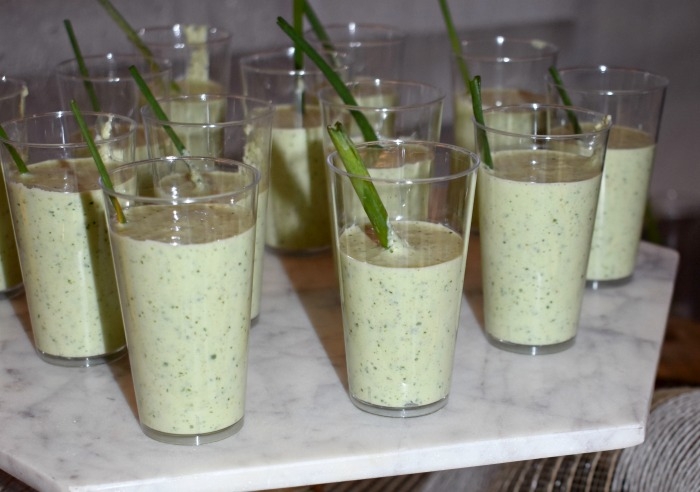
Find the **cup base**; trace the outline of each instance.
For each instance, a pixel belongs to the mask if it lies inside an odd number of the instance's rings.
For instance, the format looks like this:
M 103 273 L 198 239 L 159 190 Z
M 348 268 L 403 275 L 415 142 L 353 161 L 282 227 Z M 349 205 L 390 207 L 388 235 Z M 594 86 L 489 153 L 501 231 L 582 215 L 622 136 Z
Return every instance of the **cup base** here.
M 244 419 L 242 418 L 231 426 L 213 432 L 200 434 L 174 434 L 162 432 L 149 427 L 142 423 L 140 425 L 144 434 L 157 441 L 170 444 L 189 446 L 195 446 L 202 445 L 219 441 L 229 437 L 237 433 L 243 427 Z
M 423 416 L 433 413 L 441 409 L 447 404 L 448 398 L 447 396 L 440 400 L 426 405 L 402 407 L 403 408 L 381 406 L 368 403 L 356 398 L 351 395 L 350 398 L 353 404 L 359 409 L 372 414 L 386 417 L 401 418 L 407 418 Z
M 24 292 L 24 287 L 23 282 L 14 286 L 4 290 L 0 290 L 0 300 L 5 299 L 11 299 L 18 296 Z
M 89 367 L 109 363 L 115 361 L 123 356 L 127 353 L 127 348 L 126 346 L 112 353 L 85 357 L 69 357 L 57 356 L 46 353 L 38 349 L 36 351 L 40 358 L 45 362 L 54 365 L 65 367 Z
M 605 280 L 586 280 L 586 289 L 596 290 L 604 288 L 610 288 L 619 287 L 627 284 L 631 282 L 633 275 L 629 275 L 629 276 L 617 279 Z
M 546 355 L 561 352 L 568 349 L 574 345 L 575 341 L 575 337 L 560 343 L 541 345 L 530 345 L 518 344 L 498 339 L 487 333 L 487 338 L 490 343 L 496 347 L 503 350 L 519 354 L 532 355 Z

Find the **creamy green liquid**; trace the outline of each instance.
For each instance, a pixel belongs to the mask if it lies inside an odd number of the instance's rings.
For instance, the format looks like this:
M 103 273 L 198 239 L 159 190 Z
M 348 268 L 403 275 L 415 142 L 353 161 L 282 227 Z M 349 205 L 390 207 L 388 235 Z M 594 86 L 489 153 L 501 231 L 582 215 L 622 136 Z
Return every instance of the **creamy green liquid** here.
M 478 195 L 480 202 L 480 217 L 485 329 L 490 336 L 499 341 L 526 346 L 543 346 L 566 342 L 576 335 L 585 283 L 585 274 L 600 182 L 600 170 L 591 167 L 585 159 L 550 151 L 537 151 L 537 160 L 541 161 L 544 152 L 549 152 L 549 164 L 543 174 L 531 176 L 527 163 L 533 159 L 530 151 L 507 151 L 493 153 L 494 165 L 504 167 L 505 176 L 497 177 L 485 167 L 479 168 Z M 541 182 L 555 177 L 566 182 Z
M 97 171 L 91 158 L 58 161 L 48 161 L 30 166 L 30 173 L 23 175 L 13 174 L 8 185 L 31 322 L 37 350 L 50 356 L 70 358 L 84 358 L 114 353 L 125 347 L 125 340 L 104 209 L 102 193 L 98 188 Z M 77 175 L 80 191 L 55 191 L 63 185 L 66 174 L 70 183 Z
M 422 222 L 392 223 L 397 233 L 409 246 L 387 251 L 370 240 L 361 227 L 354 226 L 343 233 L 339 241 L 343 322 L 350 393 L 354 398 L 371 405 L 394 408 L 404 408 L 431 404 L 447 397 L 450 389 L 454 351 L 462 294 L 464 267 L 464 239 L 443 226 Z
M 611 130 L 606 153 L 604 170 L 586 278 L 591 281 L 605 281 L 625 279 L 633 274 L 644 220 L 646 201 L 655 153 L 655 146 L 652 136 L 631 128 L 615 126 Z
M 294 112 L 290 106 L 277 106 L 272 131 L 272 148 L 266 231 L 266 245 L 280 251 L 295 252 L 313 251 L 327 248 L 331 244 L 329 209 L 326 183 L 322 131 L 320 115 L 317 107 L 307 106 L 303 126 L 298 126 Z
M 0 172 L 0 292 L 17 287 L 22 283 L 22 278 L 18 254 L 17 251 L 13 226 L 8 203 L 4 179 Z
M 453 124 L 455 145 L 477 152 L 473 120 L 473 106 L 471 96 L 466 92 L 461 91 L 454 95 L 454 119 Z M 511 89 L 482 89 L 482 105 L 484 109 L 497 106 L 538 102 L 543 102 L 543 97 L 526 91 Z M 531 121 L 531 115 L 522 113 L 516 115 L 503 113 L 498 115 L 499 121 L 490 120 L 490 126 L 515 133 L 521 133 L 528 134 L 533 132 Z
M 111 234 L 120 285 L 130 357 L 140 421 L 143 425 L 160 432 L 182 435 L 196 435 L 222 430 L 238 422 L 244 416 L 251 286 L 255 231 L 250 211 L 222 205 L 189 205 L 178 207 L 179 223 L 178 234 L 192 239 L 193 243 L 171 244 L 174 206 L 143 206 L 126 210 L 126 224 L 118 224 Z

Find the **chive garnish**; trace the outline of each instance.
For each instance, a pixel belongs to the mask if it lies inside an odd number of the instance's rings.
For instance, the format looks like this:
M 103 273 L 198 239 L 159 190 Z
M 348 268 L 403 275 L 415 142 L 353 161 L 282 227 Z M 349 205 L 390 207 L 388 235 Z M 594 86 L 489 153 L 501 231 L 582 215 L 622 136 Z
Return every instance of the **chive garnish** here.
M 477 123 L 481 125 L 485 125 L 483 113 L 483 110 L 481 94 L 481 79 L 478 75 L 469 81 L 469 88 L 472 100 L 472 104 L 474 117 Z M 483 162 L 491 169 L 493 169 L 493 163 L 490 151 L 490 147 L 485 129 L 477 126 L 477 136 L 479 140 Z
M 156 61 L 153 53 L 138 35 L 138 34 L 130 25 L 117 9 L 113 6 L 109 0 L 97 0 L 110 16 L 126 35 L 129 41 L 137 48 L 150 64 L 152 70 L 158 72 L 160 68 Z M 171 83 L 171 87 L 175 92 L 179 93 L 182 91 L 177 83 L 174 79 Z
M 451 46 L 455 56 L 462 78 L 464 82 L 465 88 L 469 88 L 471 78 L 469 70 L 465 61 L 462 56 L 461 46 L 461 42 L 457 34 L 447 2 L 447 0 L 439 0 L 439 4 L 442 12 Z
M 91 104 L 92 109 L 97 112 L 102 110 L 93 85 L 89 78 L 89 72 L 86 65 L 76 37 L 71 24 L 70 20 L 66 19 L 64 21 L 64 25 L 77 62 L 80 74 L 84 77 L 83 83 Z
M 336 50 L 322 24 L 315 13 L 308 1 L 304 0 L 304 13 L 317 37 L 324 49 L 331 51 Z
M 99 153 L 91 134 L 83 117 L 74 100 L 71 100 L 70 105 L 73 113 L 76 119 L 82 135 L 89 149 L 105 187 L 113 191 L 114 188 L 103 161 Z M 110 199 L 115 209 L 118 222 L 124 224 L 126 220 L 121 206 L 116 197 L 110 195 Z
M 559 72 L 555 66 L 549 66 L 549 72 L 554 82 L 559 95 L 564 105 L 568 107 L 574 106 L 565 88 Z M 582 133 L 582 129 L 574 112 L 567 109 L 566 112 L 569 120 L 573 127 L 574 133 Z
M 277 17 L 277 23 L 280 27 L 292 40 L 295 46 L 300 47 L 321 71 L 342 100 L 344 104 L 351 106 L 357 106 L 357 102 L 348 88 L 339 76 L 332 68 L 304 38 L 282 17 Z M 378 136 L 365 116 L 361 111 L 351 110 L 351 113 L 361 131 L 365 141 L 378 141 Z
M 169 120 L 145 81 L 140 74 L 137 68 L 132 65 L 129 70 L 137 85 L 153 111 L 155 116 L 161 121 L 167 123 Z M 171 139 L 174 145 L 181 156 L 186 156 L 188 153 L 183 142 L 180 139 L 170 125 L 163 125 L 163 128 Z
M 24 161 L 17 150 L 10 144 L 6 142 L 3 142 L 7 150 L 10 154 L 13 160 L 18 168 L 19 172 L 23 174 L 28 172 L 28 169 Z M 9 140 L 9 138 L 3 127 L 0 124 L 0 137 L 6 140 Z
M 374 229 L 381 246 L 389 249 L 389 231 L 388 214 L 373 183 L 369 180 L 354 178 L 349 178 Z M 355 146 L 351 139 L 347 136 L 341 123 L 336 121 L 335 126 L 328 125 L 327 130 L 334 145 L 347 171 L 352 174 L 362 176 L 371 177 Z
M 293 0 L 293 18 L 294 28 L 301 38 L 303 31 L 304 5 L 306 0 Z M 297 114 L 304 115 L 306 106 L 305 101 L 306 97 L 303 77 L 299 74 L 296 81 L 295 96 L 296 100 Z M 304 67 L 304 54 L 296 42 L 295 44 L 294 57 L 294 68 L 297 73 L 301 72 Z

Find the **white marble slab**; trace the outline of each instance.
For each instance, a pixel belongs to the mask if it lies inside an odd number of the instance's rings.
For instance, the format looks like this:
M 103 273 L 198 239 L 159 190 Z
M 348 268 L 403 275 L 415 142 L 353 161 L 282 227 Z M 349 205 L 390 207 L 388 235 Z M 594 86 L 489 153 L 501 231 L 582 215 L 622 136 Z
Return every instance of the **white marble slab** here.
M 60 368 L 44 363 L 33 353 L 24 299 L 0 302 L 0 468 L 42 491 L 64 490 L 233 491 L 253 490 L 491 464 L 501 462 L 628 447 L 642 442 L 678 259 L 676 252 L 643 243 L 634 280 L 624 287 L 586 293 L 579 337 L 574 347 L 560 354 L 534 357 L 505 352 L 488 345 L 480 330 L 479 243 L 471 247 L 452 391 L 447 407 L 433 415 L 405 420 L 374 416 L 357 410 L 347 398 L 341 320 L 336 285 L 330 255 L 301 258 L 267 257 L 262 316 L 251 332 L 248 402 L 244 428 L 238 434 L 221 442 L 198 447 L 183 447 L 159 443 L 144 436 L 138 425 L 127 358 L 108 366 L 83 369 Z

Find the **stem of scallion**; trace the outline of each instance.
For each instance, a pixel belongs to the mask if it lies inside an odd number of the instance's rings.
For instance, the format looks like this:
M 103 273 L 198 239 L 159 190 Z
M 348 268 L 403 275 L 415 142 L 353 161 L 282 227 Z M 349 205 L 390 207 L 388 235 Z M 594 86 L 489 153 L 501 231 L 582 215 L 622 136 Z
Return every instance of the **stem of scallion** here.
M 78 66 L 80 74 L 84 79 L 83 84 L 91 104 L 92 109 L 97 112 L 102 110 L 93 85 L 89 78 L 89 72 L 86 65 L 81 51 L 69 19 L 64 20 L 64 25 L 68 35 Z
M 28 172 L 28 169 L 24 161 L 17 150 L 10 144 L 4 141 L 4 145 L 18 168 L 19 172 L 23 174 Z M 10 140 L 7 134 L 2 126 L 0 126 L 0 137 L 6 140 Z
M 282 17 L 277 17 L 277 24 L 292 40 L 297 48 L 299 46 L 322 72 L 328 81 L 334 88 L 344 104 L 351 106 L 357 106 L 357 103 L 347 86 L 333 69 L 303 37 L 297 33 L 293 27 Z M 351 110 L 351 113 L 361 131 L 365 141 L 377 141 L 378 138 L 373 128 L 365 116 L 361 111 Z
M 137 68 L 133 65 L 129 67 L 130 73 L 136 82 L 141 92 L 147 101 L 155 115 L 160 121 L 167 123 L 169 120 L 145 81 L 140 74 Z M 187 156 L 188 154 L 184 144 L 177 135 L 170 125 L 165 124 L 163 128 L 172 141 L 175 147 L 181 156 Z
M 559 72 L 555 66 L 549 67 L 549 72 L 554 82 L 559 95 L 564 105 L 568 107 L 573 106 L 572 102 L 565 88 Z M 577 117 L 573 111 L 567 110 L 567 115 L 575 133 L 583 133 Z
M 469 88 L 472 100 L 472 105 L 474 117 L 477 123 L 484 125 L 484 120 L 481 93 L 481 81 L 480 76 L 476 76 L 469 81 Z M 486 131 L 478 126 L 477 128 L 477 136 L 480 142 L 481 156 L 482 160 L 489 168 L 493 169 L 493 163 Z
M 388 214 L 373 183 L 367 179 L 351 178 L 351 182 L 374 229 L 381 246 L 388 249 L 390 245 L 389 239 L 390 228 L 388 220 Z M 370 176 L 354 144 L 345 132 L 341 123 L 336 121 L 335 126 L 328 126 L 327 130 L 334 145 L 347 171 L 352 174 L 360 176 Z
M 457 63 L 464 82 L 465 88 L 469 88 L 471 78 L 469 70 L 465 61 L 462 55 L 461 46 L 461 42 L 457 34 L 447 2 L 447 0 L 439 0 L 439 4 L 442 12 L 451 46 Z

